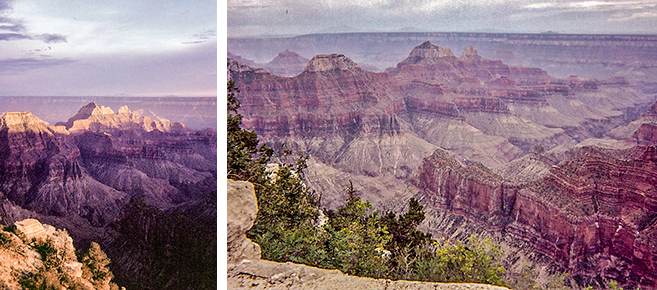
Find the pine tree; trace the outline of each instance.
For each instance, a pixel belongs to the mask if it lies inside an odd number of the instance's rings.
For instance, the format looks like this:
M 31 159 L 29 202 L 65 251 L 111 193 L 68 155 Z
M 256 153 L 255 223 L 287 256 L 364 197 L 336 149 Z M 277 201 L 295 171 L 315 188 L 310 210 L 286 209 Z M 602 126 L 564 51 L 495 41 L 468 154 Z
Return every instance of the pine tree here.
M 91 242 L 88 252 L 82 257 L 83 269 L 83 278 L 90 280 L 97 289 L 109 289 L 110 281 L 114 276 L 110 271 L 108 267 L 111 261 L 96 242 Z

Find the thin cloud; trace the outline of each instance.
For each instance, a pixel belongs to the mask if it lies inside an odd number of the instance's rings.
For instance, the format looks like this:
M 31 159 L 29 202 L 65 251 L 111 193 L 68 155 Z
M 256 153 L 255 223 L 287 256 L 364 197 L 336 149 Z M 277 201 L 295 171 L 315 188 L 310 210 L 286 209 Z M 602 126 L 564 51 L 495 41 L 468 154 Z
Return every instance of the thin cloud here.
M 21 21 L 6 17 L 0 17 L 0 30 L 10 31 L 15 32 L 25 31 L 25 28 Z M 2 11 L 1 9 L 0 12 Z
M 22 19 L 17 19 L 6 16 L 0 16 L 0 40 L 9 41 L 27 39 L 31 40 L 35 39 L 44 41 L 46 43 L 54 43 L 67 42 L 66 37 L 60 34 L 53 34 L 49 33 L 37 35 L 34 35 L 29 32 Z M 12 10 L 12 5 L 14 1 L 8 0 L 0 0 L 0 14 L 5 15 L 10 14 Z
M 555 9 L 573 11 L 599 11 L 622 10 L 632 10 L 653 8 L 657 7 L 657 3 L 653 1 L 576 1 L 574 2 L 545 2 L 533 3 L 525 5 L 526 9 L 534 10 Z
M 67 37 L 59 34 L 42 34 L 37 36 L 36 37 L 36 38 L 42 40 L 46 43 L 63 43 L 67 42 Z
M 621 16 L 617 16 L 608 20 L 612 21 L 615 21 L 620 22 L 633 20 L 642 19 L 653 19 L 657 18 L 657 11 L 652 11 L 650 12 L 644 12 L 634 13 L 629 16 L 625 16 L 625 17 Z
M 0 12 L 11 9 L 12 6 L 10 5 L 15 1 L 11 0 L 0 0 Z
M 203 32 L 192 35 L 193 40 L 185 41 L 181 43 L 183 44 L 194 44 L 205 43 L 212 39 L 216 38 L 217 34 L 215 29 L 208 29 L 204 31 Z
M 22 34 L 16 33 L 0 33 L 0 40 L 4 41 L 8 41 L 26 39 L 30 39 L 30 37 Z
M 28 70 L 63 65 L 73 63 L 74 61 L 67 58 L 65 59 L 49 59 L 27 58 L 18 58 L 14 59 L 0 59 L 0 74 L 12 74 Z

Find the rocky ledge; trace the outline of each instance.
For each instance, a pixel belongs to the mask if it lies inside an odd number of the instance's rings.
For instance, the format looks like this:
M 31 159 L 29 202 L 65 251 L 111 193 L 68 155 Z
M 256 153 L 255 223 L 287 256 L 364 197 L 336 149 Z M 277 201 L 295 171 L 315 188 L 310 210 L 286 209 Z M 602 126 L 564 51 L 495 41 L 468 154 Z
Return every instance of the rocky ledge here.
M 97 275 L 107 266 L 99 263 L 110 263 L 103 252 L 95 245 L 91 245 L 98 255 L 93 257 L 89 253 L 78 260 L 72 239 L 67 232 L 42 223 L 35 219 L 27 219 L 16 222 L 14 226 L 0 226 L 0 278 L 2 289 L 83 289 L 87 290 L 98 289 L 119 290 L 116 284 L 109 282 L 113 277 L 112 272 L 103 272 L 105 276 Z M 100 260 L 94 260 L 100 256 Z
M 227 227 L 227 241 L 228 245 L 227 262 L 228 269 L 227 278 L 228 289 L 367 289 L 408 289 L 427 290 L 431 289 L 458 290 L 464 289 L 479 290 L 490 290 L 497 289 L 502 290 L 507 288 L 482 284 L 440 283 L 409 281 L 396 281 L 350 276 L 344 274 L 337 270 L 329 270 L 291 263 L 279 263 L 260 259 L 260 247 L 246 238 L 245 233 L 252 226 L 257 214 L 257 202 L 252 184 L 247 182 L 228 180 L 227 203 L 228 214 Z

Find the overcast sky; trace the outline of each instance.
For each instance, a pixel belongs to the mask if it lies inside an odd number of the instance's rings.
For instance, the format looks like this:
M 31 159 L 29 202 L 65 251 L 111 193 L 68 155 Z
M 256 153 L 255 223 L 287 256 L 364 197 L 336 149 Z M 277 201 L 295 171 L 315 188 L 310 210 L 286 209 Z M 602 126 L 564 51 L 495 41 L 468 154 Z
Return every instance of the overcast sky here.
M 41 0 L 0 0 L 0 96 L 42 95 L 111 96 L 117 95 L 142 96 L 176 95 L 181 96 L 215 96 L 217 88 L 217 0 Z
M 614 0 L 610 1 L 600 0 L 595 1 L 585 0 L 566 1 L 560 0 L 319 0 L 315 1 L 297 0 L 228 0 L 228 37 L 235 37 L 269 35 L 295 35 L 322 32 L 368 32 L 409 30 L 418 31 L 497 32 L 537 33 L 551 31 L 563 33 L 610 33 L 614 34 L 657 33 L 657 0 Z

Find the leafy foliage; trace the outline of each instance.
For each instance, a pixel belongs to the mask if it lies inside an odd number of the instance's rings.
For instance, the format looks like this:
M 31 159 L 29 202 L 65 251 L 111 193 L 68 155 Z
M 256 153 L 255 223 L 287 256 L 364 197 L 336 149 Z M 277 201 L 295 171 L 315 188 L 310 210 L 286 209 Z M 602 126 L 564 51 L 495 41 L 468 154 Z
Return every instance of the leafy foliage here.
M 241 128 L 241 117 L 237 112 L 240 103 L 234 95 L 238 91 L 233 83 L 228 81 L 228 163 L 228 177 L 252 182 L 256 191 L 259 209 L 256 221 L 247 236 L 261 246 L 263 258 L 276 261 L 290 261 L 330 269 L 338 269 L 347 274 L 379 278 L 433 281 L 478 282 L 502 285 L 506 284 L 499 276 L 505 272 L 500 263 L 501 250 L 489 240 L 482 240 L 475 236 L 465 242 L 433 241 L 430 235 L 416 229 L 425 217 L 422 205 L 416 199 L 410 199 L 407 211 L 399 216 L 392 211 L 382 215 L 367 201 L 362 201 L 351 184 L 347 190 L 348 197 L 344 206 L 336 210 L 320 210 L 320 197 L 303 184 L 306 155 L 293 162 L 285 162 L 291 153 L 283 145 L 283 154 L 275 155 L 272 149 L 264 145 L 260 145 L 256 133 Z M 283 162 L 277 166 L 266 168 L 274 156 Z M 321 223 L 324 211 L 328 221 Z

